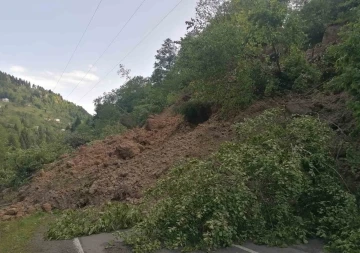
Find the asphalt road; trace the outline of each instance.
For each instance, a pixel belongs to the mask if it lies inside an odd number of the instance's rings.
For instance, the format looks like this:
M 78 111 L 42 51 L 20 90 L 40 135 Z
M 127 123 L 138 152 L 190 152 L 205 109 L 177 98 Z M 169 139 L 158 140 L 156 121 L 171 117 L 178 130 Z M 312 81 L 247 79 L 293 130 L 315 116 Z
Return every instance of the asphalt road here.
M 123 245 L 121 241 L 117 241 L 112 234 L 101 234 L 85 237 L 77 238 L 73 240 L 65 241 L 55 241 L 47 242 L 40 239 L 38 242 L 36 251 L 32 251 L 35 253 L 131 253 L 131 249 Z M 251 243 L 247 243 L 242 245 L 235 245 L 229 248 L 217 250 L 213 253 L 323 253 L 323 246 L 321 242 L 316 240 L 311 240 L 307 245 L 298 245 L 286 248 L 282 248 L 259 246 Z M 181 253 L 178 251 L 162 250 L 157 253 Z

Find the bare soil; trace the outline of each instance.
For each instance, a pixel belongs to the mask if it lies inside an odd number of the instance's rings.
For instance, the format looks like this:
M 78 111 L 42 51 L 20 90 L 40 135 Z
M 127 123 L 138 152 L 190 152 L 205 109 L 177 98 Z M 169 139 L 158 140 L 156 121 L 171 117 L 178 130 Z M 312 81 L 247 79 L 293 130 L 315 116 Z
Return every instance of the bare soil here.
M 150 187 L 172 167 L 177 163 L 190 158 L 205 158 L 217 150 L 223 142 L 230 140 L 235 136 L 231 125 L 235 122 L 241 122 L 245 118 L 253 117 L 270 108 L 279 107 L 285 108 L 289 114 L 311 114 L 327 122 L 333 129 L 341 134 L 347 134 L 353 128 L 354 122 L 351 112 L 347 109 L 346 104 L 349 98 L 346 94 L 326 94 L 318 92 L 307 96 L 290 94 L 280 98 L 264 99 L 256 102 L 245 110 L 234 111 L 234 117 L 227 121 L 222 120 L 215 114 L 206 122 L 197 126 L 193 126 L 183 120 L 181 116 L 174 114 L 170 108 L 166 110 L 161 114 L 151 117 L 143 128 L 137 128 L 129 131 L 122 135 L 109 137 L 104 140 L 81 147 L 70 156 L 65 156 L 59 161 L 50 165 L 44 170 L 37 173 L 30 183 L 22 187 L 13 201 L 13 205 L 0 211 L 0 219 L 9 219 L 23 216 L 36 210 L 67 209 L 81 208 L 90 205 L 100 205 L 109 201 L 121 201 L 135 203 L 143 196 L 144 191 Z

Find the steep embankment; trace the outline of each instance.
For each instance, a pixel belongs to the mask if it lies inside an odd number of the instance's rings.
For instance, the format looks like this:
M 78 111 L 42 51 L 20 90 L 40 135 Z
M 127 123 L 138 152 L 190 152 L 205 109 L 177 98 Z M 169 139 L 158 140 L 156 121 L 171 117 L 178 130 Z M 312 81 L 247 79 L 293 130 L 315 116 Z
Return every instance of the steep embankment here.
M 343 135 L 349 134 L 354 125 L 352 114 L 347 108 L 346 104 L 349 98 L 345 93 L 337 94 L 323 93 L 315 90 L 319 87 L 315 87 L 305 95 L 288 94 L 282 97 L 264 99 L 256 102 L 245 110 L 233 112 L 236 116 L 229 122 L 220 121 L 215 114 L 206 122 L 195 127 L 191 126 L 169 108 L 162 113 L 149 119 L 145 127 L 134 129 L 120 136 L 114 136 L 80 148 L 69 157 L 64 157 L 59 161 L 50 165 L 36 175 L 28 185 L 22 187 L 16 195 L 12 205 L 0 211 L 1 219 L 11 219 L 41 209 L 48 210 L 54 208 L 62 209 L 83 207 L 89 205 L 97 205 L 111 200 L 136 202 L 141 196 L 143 192 L 172 167 L 176 163 L 187 158 L 198 157 L 206 157 L 219 148 L 220 144 L 232 138 L 233 134 L 231 126 L 233 122 L 238 122 L 248 117 L 253 117 L 270 108 L 279 107 L 285 107 L 289 114 L 308 114 L 317 116 L 328 123 L 333 129 Z M 339 26 L 329 26 L 326 32 L 322 43 L 307 52 L 307 60 L 319 64 L 327 46 L 337 43 Z M 336 151 L 341 153 L 341 149 Z
M 145 127 L 132 130 L 123 135 L 110 137 L 104 140 L 79 148 L 71 157 L 65 157 L 60 161 L 50 165 L 43 171 L 37 174 L 29 184 L 21 188 L 16 199 L 21 202 L 12 206 L 8 210 L 0 211 L 0 216 L 6 215 L 21 216 L 36 209 L 49 207 L 62 209 L 83 207 L 87 205 L 97 205 L 111 200 L 126 201 L 136 201 L 141 195 L 143 190 L 152 184 L 175 163 L 186 158 L 207 156 L 218 148 L 221 143 L 232 138 L 232 131 L 229 123 L 216 121 L 214 118 L 203 124 L 193 128 L 182 120 L 180 116 L 171 114 L 171 110 L 167 110 L 162 114 L 149 119 Z M 5 216 L 6 220 L 11 217 Z
M 268 99 L 256 102 L 246 110 L 237 113 L 237 117 L 230 122 L 219 121 L 215 115 L 206 122 L 195 127 L 191 126 L 178 115 L 174 115 L 170 109 L 159 115 L 150 118 L 144 128 L 139 128 L 129 131 L 123 135 L 110 137 L 106 139 L 78 149 L 74 154 L 48 166 L 45 170 L 38 173 L 29 184 L 21 188 L 12 206 L 6 208 L 0 212 L 1 219 L 10 219 L 21 216 L 39 209 L 48 210 L 54 208 L 60 209 L 79 208 L 89 205 L 97 205 L 110 201 L 122 201 L 135 202 L 141 197 L 143 192 L 175 164 L 183 159 L 195 157 L 205 157 L 217 150 L 221 143 L 231 139 L 233 135 L 231 126 L 233 121 L 240 121 L 247 117 L 253 117 L 270 108 L 283 107 L 291 114 L 309 114 L 316 115 L 327 122 L 336 130 L 340 132 L 346 131 L 352 127 L 352 115 L 346 108 L 346 102 L 348 98 L 346 94 L 328 95 L 317 93 L 308 96 L 292 95 L 281 98 Z

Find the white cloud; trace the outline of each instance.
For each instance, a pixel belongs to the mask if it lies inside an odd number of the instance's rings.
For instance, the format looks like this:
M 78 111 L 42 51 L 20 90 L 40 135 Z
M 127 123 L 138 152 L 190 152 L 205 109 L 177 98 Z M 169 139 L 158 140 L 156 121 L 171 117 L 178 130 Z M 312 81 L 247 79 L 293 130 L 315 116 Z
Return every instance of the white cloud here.
M 100 80 L 99 76 L 97 76 L 93 71 L 86 71 L 76 70 L 65 72 L 62 77 L 59 83 L 58 82 L 62 72 L 57 72 L 45 70 L 41 71 L 34 71 L 21 66 L 14 65 L 5 69 L 10 73 L 17 77 L 30 82 L 31 83 L 43 87 L 43 88 L 52 90 L 57 93 L 59 93 L 66 99 L 74 102 L 79 103 L 78 99 L 84 95 L 90 88 Z M 94 113 L 94 106 L 92 100 L 94 99 L 86 97 L 80 104 L 90 113 Z M 73 90 L 76 86 L 78 88 L 74 91 L 71 96 L 68 96 Z
M 84 83 L 95 82 L 99 80 L 99 77 L 92 73 L 88 73 L 81 71 L 79 71 L 75 70 L 77 71 L 68 72 L 63 74 L 61 81 L 61 82 L 65 83 L 78 84 L 79 82 Z
M 19 75 L 17 76 L 31 83 L 36 85 L 41 86 L 46 89 L 52 89 L 56 86 L 57 82 L 56 80 L 50 77 L 43 76 L 39 75 L 36 76 L 32 75 Z
M 93 72 L 95 72 L 99 69 L 97 67 L 91 64 L 88 65 L 90 71 Z
M 56 90 L 61 89 L 69 89 L 74 87 L 79 84 L 82 87 L 86 85 L 92 84 L 99 81 L 99 77 L 93 73 L 76 70 L 69 72 L 65 72 L 62 77 L 59 83 L 58 82 L 62 73 L 56 73 L 49 71 L 45 70 L 40 72 L 36 72 L 28 71 L 25 67 L 14 65 L 9 68 L 10 72 L 17 77 L 21 78 L 30 82 L 33 84 L 41 86 L 47 89 L 54 89 L 56 86 Z
M 10 67 L 10 71 L 16 73 L 22 73 L 26 72 L 26 68 L 22 67 L 22 66 L 15 65 Z

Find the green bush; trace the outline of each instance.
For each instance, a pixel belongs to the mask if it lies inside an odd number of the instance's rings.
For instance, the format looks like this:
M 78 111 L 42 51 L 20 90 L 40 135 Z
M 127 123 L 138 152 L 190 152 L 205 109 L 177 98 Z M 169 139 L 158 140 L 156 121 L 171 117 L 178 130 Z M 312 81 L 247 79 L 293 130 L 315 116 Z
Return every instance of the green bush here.
M 284 73 L 283 74 L 285 78 L 283 88 L 292 89 L 299 92 L 304 92 L 309 90 L 309 88 L 314 87 L 320 82 L 321 72 L 313 66 L 307 62 L 304 52 L 303 52 L 297 48 L 291 48 L 291 52 L 284 60 L 283 65 L 284 65 L 283 69 Z
M 135 208 L 126 204 L 118 203 L 110 203 L 100 208 L 89 208 L 81 210 L 75 210 L 65 211 L 56 221 L 51 224 L 46 234 L 46 238 L 50 240 L 60 240 L 71 239 L 76 237 L 90 235 L 103 232 L 113 232 L 117 230 L 130 228 L 141 220 L 141 213 Z
M 336 45 L 329 48 L 329 55 L 335 60 L 335 64 L 337 72 L 337 76 L 332 79 L 329 83 L 329 87 L 335 90 L 344 90 L 353 96 L 353 100 L 349 104 L 353 111 L 356 118 L 360 123 L 360 88 L 359 84 L 360 80 L 360 39 L 359 35 L 360 31 L 360 20 L 358 17 L 357 21 L 349 24 L 343 29 L 341 35 L 342 43 Z M 358 14 L 360 14 L 360 10 L 358 7 Z
M 134 252 L 151 252 L 163 246 L 170 248 L 182 248 L 186 250 L 204 249 L 209 250 L 249 240 L 262 244 L 283 246 L 306 241 L 308 237 L 319 237 L 325 239 L 331 249 L 352 253 L 357 246 L 357 232 L 360 227 L 355 197 L 346 191 L 338 176 L 334 161 L 330 154 L 332 132 L 327 126 L 316 119 L 308 116 L 296 118 L 286 117 L 282 111 L 271 110 L 254 119 L 249 119 L 235 127 L 239 137 L 236 142 L 226 144 L 208 161 L 192 160 L 176 167 L 152 189 L 148 192 L 145 206 L 152 207 L 147 209 L 145 219 L 130 232 L 125 234 L 126 242 L 134 247 Z
M 88 143 L 94 139 L 96 138 L 83 133 L 77 132 L 73 132 L 75 133 L 70 133 L 66 136 L 64 140 L 66 144 L 75 149 L 76 148 L 77 148 Z
M 61 155 L 70 151 L 70 148 L 59 141 L 55 141 L 54 143 L 50 144 L 45 144 L 25 150 L 19 149 L 11 152 L 7 152 L 3 162 L 0 167 L 0 187 L 18 186 L 22 184 L 31 176 L 45 165 L 51 163 L 57 159 Z

